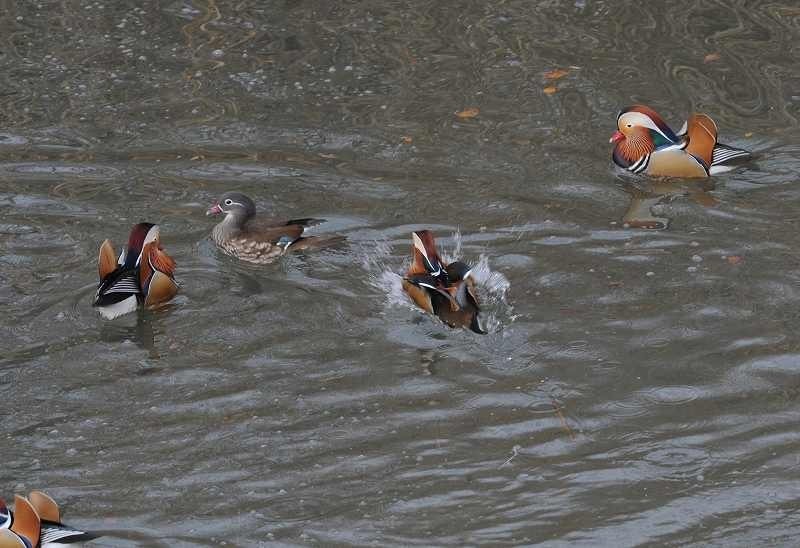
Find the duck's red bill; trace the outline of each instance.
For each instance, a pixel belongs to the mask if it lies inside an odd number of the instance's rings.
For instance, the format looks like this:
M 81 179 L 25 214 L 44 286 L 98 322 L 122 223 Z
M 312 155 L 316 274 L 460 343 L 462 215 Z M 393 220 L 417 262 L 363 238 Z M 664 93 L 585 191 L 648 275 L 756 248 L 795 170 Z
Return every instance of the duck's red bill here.
M 625 135 L 621 132 L 619 131 L 615 131 L 612 135 L 609 141 L 611 143 L 616 143 L 620 141 L 625 139 Z
M 213 205 L 206 211 L 206 215 L 216 215 L 222 213 L 223 211 L 219 204 L 218 203 Z

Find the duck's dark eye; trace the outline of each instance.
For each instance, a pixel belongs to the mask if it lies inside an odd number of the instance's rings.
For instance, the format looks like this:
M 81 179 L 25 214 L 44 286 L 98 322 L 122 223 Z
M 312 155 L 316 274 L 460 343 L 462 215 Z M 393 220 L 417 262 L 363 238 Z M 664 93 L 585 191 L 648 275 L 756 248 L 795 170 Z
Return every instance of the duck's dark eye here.
M 632 126 L 632 124 L 627 124 L 626 127 L 631 128 Z
M 230 199 L 226 199 L 224 203 L 228 206 L 232 205 L 233 201 Z

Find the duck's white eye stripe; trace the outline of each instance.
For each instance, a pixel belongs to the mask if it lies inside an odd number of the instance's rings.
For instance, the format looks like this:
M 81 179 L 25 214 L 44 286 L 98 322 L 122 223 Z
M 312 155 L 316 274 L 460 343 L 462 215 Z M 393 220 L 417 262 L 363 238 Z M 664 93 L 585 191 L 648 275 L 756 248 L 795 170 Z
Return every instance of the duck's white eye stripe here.
M 637 125 L 656 131 L 666 139 L 672 142 L 672 139 L 666 135 L 650 117 L 642 113 L 636 112 L 629 112 L 624 115 L 625 118 L 624 123 L 629 127 L 632 125 L 636 126 Z

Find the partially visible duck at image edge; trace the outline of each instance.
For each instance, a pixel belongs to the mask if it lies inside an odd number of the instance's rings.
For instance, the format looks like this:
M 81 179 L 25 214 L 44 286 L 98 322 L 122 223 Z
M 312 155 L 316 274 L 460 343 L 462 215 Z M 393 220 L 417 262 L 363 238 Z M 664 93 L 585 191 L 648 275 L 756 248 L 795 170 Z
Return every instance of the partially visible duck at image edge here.
M 95 534 L 79 530 L 64 524 L 61 520 L 61 513 L 59 507 L 51 497 L 40 491 L 31 491 L 27 498 L 15 494 L 15 503 L 13 512 L 7 507 L 4 501 L 0 498 L 0 548 L 48 548 L 83 542 L 96 538 Z

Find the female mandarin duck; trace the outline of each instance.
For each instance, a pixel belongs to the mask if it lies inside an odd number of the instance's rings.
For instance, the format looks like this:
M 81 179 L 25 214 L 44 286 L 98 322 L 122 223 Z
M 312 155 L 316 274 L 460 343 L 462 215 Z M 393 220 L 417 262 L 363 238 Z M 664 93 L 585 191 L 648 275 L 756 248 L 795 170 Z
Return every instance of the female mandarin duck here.
M 478 321 L 479 307 L 475 292 L 475 286 L 470 267 L 464 263 L 459 261 L 444 265 L 437 251 L 434 238 L 430 230 L 412 232 L 412 263 L 402 283 L 403 289 L 420 308 L 438 317 L 450 327 L 467 327 L 475 333 L 485 334 Z
M 158 226 L 150 223 L 139 223 L 132 228 L 127 245 L 117 259 L 112 244 L 106 239 L 101 246 L 98 258 L 100 281 L 93 305 L 105 319 L 112 319 L 135 310 L 139 303 L 149 306 L 155 306 L 165 303 L 174 297 L 178 290 L 178 286 L 174 279 L 175 261 L 163 250 L 160 240 L 160 230 Z
M 674 132 L 654 110 L 642 105 L 635 105 L 623 109 L 617 117 L 618 128 L 609 141 L 616 144 L 612 157 L 616 164 L 634 173 L 645 173 L 655 176 L 684 177 L 706 177 L 731 170 L 730 162 L 751 156 L 750 152 L 717 142 L 717 127 L 711 118 L 704 114 L 693 114 L 678 133 Z
M 8 509 L 4 502 L 0 499 L 0 548 L 44 548 L 60 546 L 78 542 L 83 542 L 96 538 L 96 535 L 73 528 L 62 523 L 59 508 L 55 501 L 43 492 L 37 491 L 32 491 L 27 499 L 19 496 L 15 496 L 15 508 L 14 512 Z
M 255 219 L 256 207 L 252 199 L 239 192 L 228 192 L 221 196 L 219 200 L 207 210 L 206 215 L 226 215 L 212 230 L 212 239 L 223 252 L 242 260 L 258 264 L 267 264 L 289 251 L 303 250 L 324 245 L 338 241 L 338 237 L 310 236 L 303 236 L 305 228 L 325 221 L 321 219 L 306 218 L 284 221 Z

